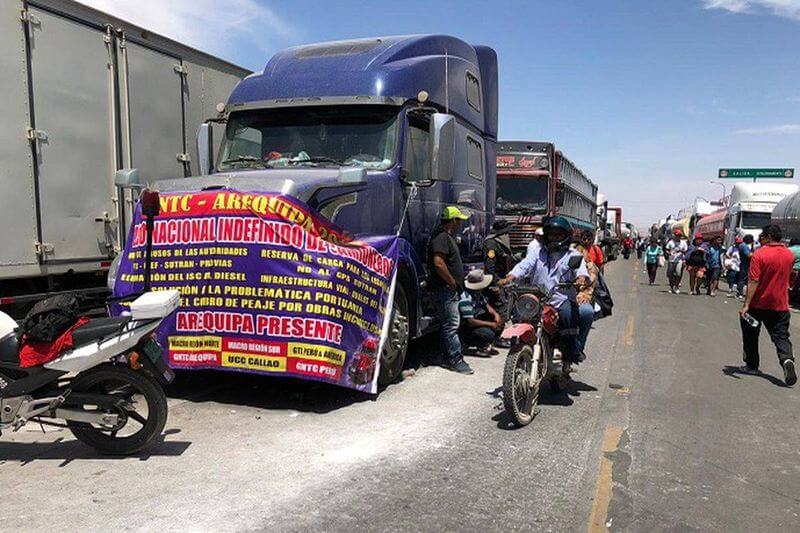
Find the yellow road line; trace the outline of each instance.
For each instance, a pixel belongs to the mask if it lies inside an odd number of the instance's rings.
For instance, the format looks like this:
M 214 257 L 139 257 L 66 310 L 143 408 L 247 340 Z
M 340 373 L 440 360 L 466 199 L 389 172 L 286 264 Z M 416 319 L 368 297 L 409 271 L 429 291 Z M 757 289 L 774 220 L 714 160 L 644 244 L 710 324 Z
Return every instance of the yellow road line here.
M 612 475 L 613 460 L 606 455 L 617 451 L 624 428 L 619 426 L 609 425 L 605 430 L 601 453 L 600 471 L 598 475 L 592 512 L 587 529 L 589 533 L 607 532 L 608 509 L 612 497 L 613 483 Z
M 626 326 L 624 337 L 624 341 L 627 346 L 633 346 L 633 335 L 634 331 L 635 315 L 629 315 Z

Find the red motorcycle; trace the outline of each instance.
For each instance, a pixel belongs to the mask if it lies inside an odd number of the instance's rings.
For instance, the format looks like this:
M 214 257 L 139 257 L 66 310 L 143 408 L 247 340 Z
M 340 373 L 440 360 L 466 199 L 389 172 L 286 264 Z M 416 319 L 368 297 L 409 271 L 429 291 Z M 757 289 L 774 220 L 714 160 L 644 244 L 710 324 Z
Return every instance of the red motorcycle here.
M 565 387 L 570 378 L 570 366 L 561 359 L 560 353 L 556 348 L 559 338 L 558 311 L 549 303 L 554 292 L 560 288 L 572 287 L 573 283 L 560 283 L 548 292 L 537 286 L 518 286 L 508 288 L 508 310 L 514 322 L 504 330 L 501 337 L 511 342 L 504 369 L 503 382 L 503 398 L 505 409 L 517 426 L 524 426 L 530 423 L 535 414 L 542 382 L 548 379 L 551 390 L 557 392 Z

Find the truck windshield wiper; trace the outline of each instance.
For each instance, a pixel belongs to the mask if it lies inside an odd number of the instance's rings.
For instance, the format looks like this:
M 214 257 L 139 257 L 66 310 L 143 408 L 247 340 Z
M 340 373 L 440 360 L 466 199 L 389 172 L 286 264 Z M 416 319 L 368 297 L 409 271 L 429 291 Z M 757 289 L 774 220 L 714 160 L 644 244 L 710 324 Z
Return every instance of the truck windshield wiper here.
M 307 158 L 296 160 L 290 160 L 289 163 L 294 165 L 298 165 L 306 163 L 330 163 L 335 164 L 339 166 L 344 166 L 343 162 L 337 159 L 325 156 L 312 156 Z
M 254 156 L 246 155 L 242 155 L 237 157 L 221 161 L 219 165 L 227 164 L 246 163 L 250 164 L 254 163 L 261 167 L 267 168 L 265 164 L 260 158 Z

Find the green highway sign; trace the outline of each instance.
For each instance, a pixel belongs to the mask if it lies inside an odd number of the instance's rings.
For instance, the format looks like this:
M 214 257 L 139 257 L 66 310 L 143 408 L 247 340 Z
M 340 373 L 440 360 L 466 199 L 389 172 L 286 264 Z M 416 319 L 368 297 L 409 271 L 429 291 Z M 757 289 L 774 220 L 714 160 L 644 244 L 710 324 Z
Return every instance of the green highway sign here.
M 724 169 L 720 168 L 718 178 L 750 178 L 754 179 L 761 178 L 786 178 L 790 179 L 794 177 L 794 168 L 734 168 Z

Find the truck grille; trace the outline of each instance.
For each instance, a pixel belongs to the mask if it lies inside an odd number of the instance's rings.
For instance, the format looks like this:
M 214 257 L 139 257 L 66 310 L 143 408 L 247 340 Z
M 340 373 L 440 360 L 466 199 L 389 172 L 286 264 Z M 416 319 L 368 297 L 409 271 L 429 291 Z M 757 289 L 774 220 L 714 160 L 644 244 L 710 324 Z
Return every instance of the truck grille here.
M 519 249 L 525 249 L 534 237 L 534 233 L 539 227 L 538 225 L 528 224 L 517 224 L 512 227 L 510 233 L 510 242 L 512 247 L 515 251 Z
M 535 231 L 541 226 L 541 216 L 498 215 L 496 218 L 499 220 L 507 220 L 513 224 L 509 233 L 510 243 L 513 250 L 517 251 L 526 249 L 529 243 L 533 240 Z

